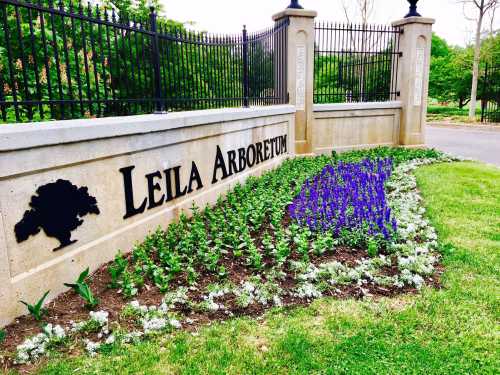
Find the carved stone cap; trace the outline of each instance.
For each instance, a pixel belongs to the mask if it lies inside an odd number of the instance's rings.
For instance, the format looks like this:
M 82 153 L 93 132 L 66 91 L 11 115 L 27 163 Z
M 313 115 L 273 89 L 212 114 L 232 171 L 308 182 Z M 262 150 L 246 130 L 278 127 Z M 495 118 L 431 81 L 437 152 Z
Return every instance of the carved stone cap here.
M 277 21 L 286 17 L 297 17 L 314 18 L 317 16 L 317 12 L 312 10 L 298 9 L 284 9 L 286 10 L 280 12 L 272 16 L 273 21 Z
M 417 17 L 408 17 L 410 18 L 405 18 L 392 22 L 392 26 L 394 26 L 394 27 L 417 23 L 418 24 L 427 24 L 431 25 L 435 23 L 435 19 L 431 18 Z

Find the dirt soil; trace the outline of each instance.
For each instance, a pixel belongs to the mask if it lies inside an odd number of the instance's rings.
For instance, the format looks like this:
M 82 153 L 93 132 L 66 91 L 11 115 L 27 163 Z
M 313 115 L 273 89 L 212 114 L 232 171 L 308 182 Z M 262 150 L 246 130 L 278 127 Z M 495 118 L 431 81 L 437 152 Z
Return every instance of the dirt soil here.
M 111 279 L 107 271 L 108 265 L 102 265 L 89 279 L 89 283 L 100 303 L 96 309 L 109 312 L 110 327 L 114 324 L 133 330 L 135 325 L 134 319 L 119 316 L 123 308 L 128 302 L 117 290 L 108 288 Z M 0 345 L 0 368 L 4 370 L 15 369 L 21 373 L 32 373 L 40 365 L 13 365 L 12 357 L 16 350 L 16 346 L 20 344 L 28 337 L 40 332 L 41 323 L 27 315 L 19 318 L 12 324 L 5 328 L 6 338 Z M 228 320 L 231 316 L 261 316 L 268 308 L 260 304 L 253 304 L 244 309 L 237 306 L 234 296 L 227 295 L 219 299 L 232 314 L 222 311 L 201 313 L 189 310 L 184 307 L 172 310 L 190 318 L 193 322 L 189 324 L 183 322 L 183 330 L 194 330 L 213 321 Z M 89 310 L 85 308 L 82 300 L 74 291 L 67 291 L 46 306 L 47 312 L 43 319 L 43 323 L 50 323 L 68 327 L 73 323 L 89 319 Z M 354 285 L 340 285 L 335 289 L 324 293 L 324 295 L 339 298 L 388 297 L 408 293 L 417 293 L 415 288 L 384 287 L 371 284 L 366 284 L 361 287 Z M 330 252 L 318 257 L 311 254 L 310 261 L 316 265 L 327 262 L 338 261 L 349 266 L 354 266 L 357 261 L 368 257 L 367 251 L 343 247 L 337 247 L 334 252 Z M 228 273 L 227 281 L 237 284 L 252 275 L 251 271 L 243 262 L 242 258 L 235 258 L 227 253 L 221 260 Z M 135 298 L 142 305 L 160 305 L 164 296 L 155 285 L 147 282 Z M 221 281 L 215 276 L 199 268 L 197 291 L 190 291 L 188 297 L 194 301 L 201 301 L 201 291 L 205 290 L 206 286 Z M 313 301 L 287 295 L 282 298 L 283 306 L 297 306 L 307 305 Z M 293 272 L 285 266 L 286 278 L 280 282 L 284 291 L 293 289 L 296 284 Z M 443 270 L 441 266 L 436 266 L 436 274 L 426 280 L 427 284 L 440 289 L 440 276 Z M 72 344 L 59 350 L 71 356 L 81 354 L 83 349 L 79 346 Z M 173 291 L 178 286 L 187 285 L 187 274 L 181 273 L 171 283 Z M 386 267 L 382 272 L 387 275 L 399 273 L 395 264 L 391 267 Z M 300 259 L 297 253 L 293 252 L 291 258 L 296 260 Z M 87 338 L 96 339 L 91 333 Z

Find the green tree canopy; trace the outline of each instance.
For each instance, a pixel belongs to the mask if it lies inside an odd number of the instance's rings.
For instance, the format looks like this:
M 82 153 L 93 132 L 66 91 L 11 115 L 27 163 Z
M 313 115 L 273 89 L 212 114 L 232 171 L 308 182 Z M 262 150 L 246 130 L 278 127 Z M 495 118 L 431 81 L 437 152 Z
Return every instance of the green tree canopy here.
M 457 103 L 461 109 L 470 101 L 470 94 L 472 82 L 472 70 L 474 50 L 472 46 L 463 47 L 455 46 L 451 46 L 442 38 L 434 33 L 432 38 L 431 61 L 431 67 L 429 89 L 429 93 L 430 97 L 443 102 L 447 102 L 452 101 Z M 486 64 L 493 65 L 497 65 L 500 60 L 500 35 L 487 37 L 483 42 L 481 49 L 481 63 L 480 70 L 484 71 Z M 484 87 L 483 77 L 480 77 L 478 92 L 478 97 L 482 99 Z
M 444 39 L 440 37 L 435 33 L 433 33 L 432 37 L 432 41 L 431 56 L 436 58 L 441 57 L 447 57 L 451 54 L 451 49 L 445 39 Z

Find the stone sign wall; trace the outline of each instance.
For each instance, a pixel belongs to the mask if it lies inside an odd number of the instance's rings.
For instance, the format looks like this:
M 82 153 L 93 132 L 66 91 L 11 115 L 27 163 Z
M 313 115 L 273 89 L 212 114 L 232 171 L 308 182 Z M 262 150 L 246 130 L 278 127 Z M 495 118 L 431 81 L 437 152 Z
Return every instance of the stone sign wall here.
M 383 146 L 395 146 L 399 145 L 400 121 L 402 103 L 397 101 L 389 102 L 350 103 L 322 104 L 314 105 L 313 141 L 312 146 L 314 154 L 329 154 L 333 151 L 341 152 L 356 149 Z
M 93 269 L 112 259 L 118 250 L 129 251 L 133 245 L 159 226 L 165 227 L 184 210 L 187 214 L 193 202 L 200 206 L 212 203 L 231 186 L 252 174 L 259 174 L 280 164 L 284 158 L 294 154 L 294 106 L 278 106 L 269 108 L 219 110 L 92 120 L 79 120 L 55 123 L 4 126 L 0 130 L 0 263 L 0 326 L 24 311 L 18 300 L 35 301 L 48 289 L 52 298 L 64 290 L 63 283 L 73 281 L 82 270 L 89 266 Z
M 310 155 L 385 145 L 419 146 L 424 144 L 432 29 L 433 19 L 410 17 L 392 23 L 402 31 L 399 48 L 401 56 L 392 73 L 397 82 L 398 101 L 385 103 L 353 103 L 313 105 L 314 82 L 315 10 L 287 9 L 272 17 L 276 22 L 289 18 L 287 33 L 287 88 L 290 105 L 245 109 L 223 109 L 169 114 L 17 125 L 2 125 L 0 132 L 0 327 L 25 311 L 17 300 L 35 301 L 49 288 L 51 299 L 63 290 L 63 283 L 73 281 L 88 265 L 92 270 L 112 259 L 119 249 L 126 252 L 158 226 L 165 227 L 183 211 L 188 212 L 194 201 L 199 207 L 212 203 L 233 185 L 252 174 L 259 174 L 280 164 L 284 158 L 297 154 Z

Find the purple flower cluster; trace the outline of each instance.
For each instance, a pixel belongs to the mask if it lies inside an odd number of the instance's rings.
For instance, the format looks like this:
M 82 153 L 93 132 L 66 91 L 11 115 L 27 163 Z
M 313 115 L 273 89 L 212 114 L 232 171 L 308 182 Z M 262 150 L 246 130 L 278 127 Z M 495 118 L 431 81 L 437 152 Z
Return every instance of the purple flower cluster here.
M 306 226 L 313 231 L 327 231 L 332 230 L 337 238 L 343 229 L 352 230 L 365 229 L 368 235 L 373 236 L 382 235 L 386 240 L 390 240 L 397 227 L 397 222 L 391 214 L 391 210 L 387 203 L 384 185 L 391 175 L 393 164 L 392 158 L 375 160 L 366 159 L 358 163 L 346 163 L 341 161 L 335 166 L 329 165 L 324 168 L 320 174 L 311 179 L 307 179 L 300 192 L 289 207 L 290 216 L 302 226 Z

